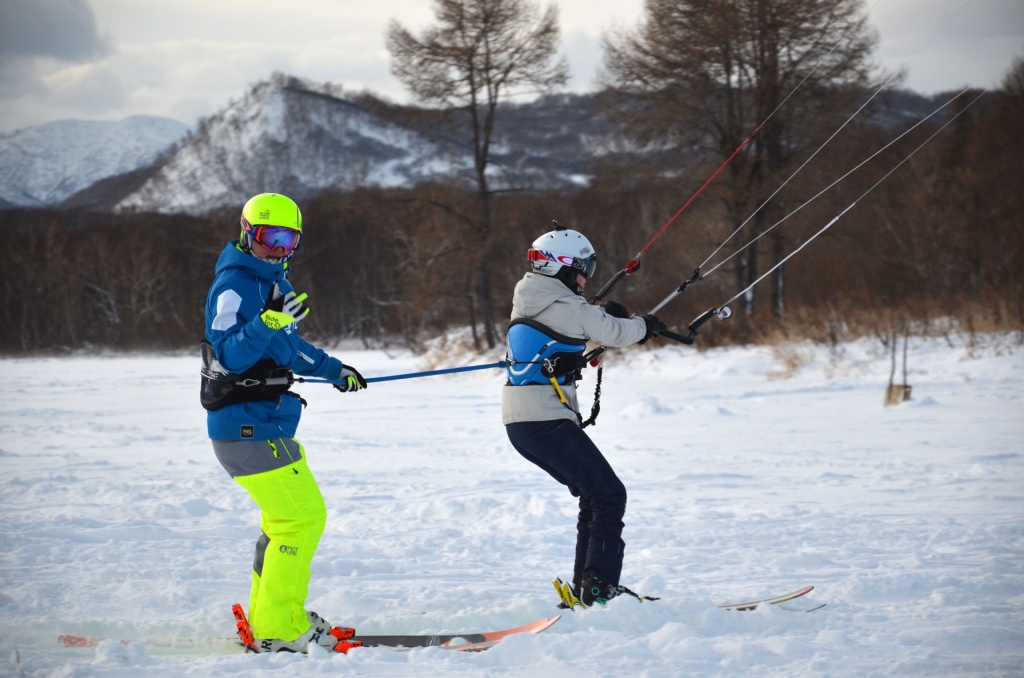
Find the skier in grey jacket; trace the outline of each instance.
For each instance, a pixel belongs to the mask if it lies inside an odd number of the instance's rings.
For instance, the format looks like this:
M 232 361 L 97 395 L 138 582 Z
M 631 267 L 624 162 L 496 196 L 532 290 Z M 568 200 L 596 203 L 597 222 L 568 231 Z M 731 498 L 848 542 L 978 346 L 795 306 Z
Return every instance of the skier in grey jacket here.
M 559 228 L 536 239 L 528 253 L 532 268 L 516 286 L 508 335 L 508 379 L 502 393 L 502 417 L 510 441 L 517 451 L 565 486 L 580 500 L 572 593 L 584 607 L 604 602 L 628 590 L 619 585 L 625 544 L 621 537 L 626 500 L 626 489 L 598 448 L 582 430 L 575 386 L 587 341 L 614 348 L 641 342 L 667 328 L 655 316 L 631 317 L 622 305 L 611 301 L 600 307 L 589 304 L 582 294 L 596 267 L 596 255 L 589 240 L 577 231 Z

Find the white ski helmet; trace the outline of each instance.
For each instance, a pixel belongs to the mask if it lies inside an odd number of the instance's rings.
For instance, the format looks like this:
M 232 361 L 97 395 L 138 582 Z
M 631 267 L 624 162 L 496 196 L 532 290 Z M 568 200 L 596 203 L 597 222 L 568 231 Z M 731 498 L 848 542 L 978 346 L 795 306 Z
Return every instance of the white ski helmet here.
M 555 222 L 556 230 L 546 233 L 535 240 L 528 252 L 532 272 L 557 278 L 577 294 L 580 290 L 576 284 L 576 274 L 582 274 L 588 279 L 595 273 L 597 256 L 590 241 L 578 231 L 566 229 Z

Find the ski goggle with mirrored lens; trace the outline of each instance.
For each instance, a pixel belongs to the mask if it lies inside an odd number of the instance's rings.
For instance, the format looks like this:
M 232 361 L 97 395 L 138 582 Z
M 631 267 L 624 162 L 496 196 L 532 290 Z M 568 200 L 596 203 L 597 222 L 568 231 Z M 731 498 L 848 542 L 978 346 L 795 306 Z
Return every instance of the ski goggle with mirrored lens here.
M 287 252 L 291 252 L 298 248 L 301 238 L 301 232 L 293 228 L 271 225 L 251 225 L 246 222 L 244 225 L 254 241 L 270 250 L 282 248 Z
M 584 276 L 588 278 L 592 277 L 596 270 L 597 260 L 597 255 L 593 254 L 585 259 L 575 259 L 573 264 L 574 268 L 581 269 Z
M 597 256 L 598 255 L 594 254 L 586 258 L 577 258 L 570 255 L 562 254 L 555 252 L 530 248 L 527 253 L 527 256 L 530 261 L 552 261 L 576 269 L 586 277 L 590 278 L 596 270 Z

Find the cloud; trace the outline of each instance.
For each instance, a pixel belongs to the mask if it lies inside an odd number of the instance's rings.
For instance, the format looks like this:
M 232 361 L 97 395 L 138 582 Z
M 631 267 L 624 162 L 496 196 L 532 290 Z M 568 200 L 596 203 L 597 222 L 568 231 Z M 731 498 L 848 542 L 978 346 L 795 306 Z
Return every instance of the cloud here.
M 564 33 L 562 45 L 562 50 L 570 67 L 570 76 L 569 87 L 574 91 L 587 91 L 596 88 L 596 81 L 602 61 L 602 52 L 599 35 L 585 32 L 581 30 L 572 30 Z
M 28 59 L 0 59 L 0 101 L 10 100 L 27 96 L 40 96 L 45 95 L 46 89 L 41 80 L 34 62 Z
M 169 117 L 191 124 L 244 94 L 248 86 L 280 72 L 316 81 L 339 83 L 351 92 L 365 88 L 398 102 L 409 101 L 409 93 L 390 73 L 390 59 L 383 42 L 388 20 L 395 18 L 416 33 L 435 22 L 433 3 L 426 0 L 309 0 L 291 3 L 278 0 L 152 2 L 147 0 L 0 0 L 0 131 L 61 118 L 119 119 L 138 112 Z M 928 94 L 966 83 L 986 85 L 999 78 L 1023 47 L 1024 3 L 1001 0 L 902 0 L 870 3 L 872 20 L 880 30 L 883 44 L 875 57 L 890 69 L 908 68 L 908 87 Z M 567 58 L 571 71 L 570 91 L 591 91 L 601 64 L 601 34 L 635 26 L 643 15 L 644 0 L 540 0 L 540 5 L 557 4 L 562 31 L 560 54 Z
M 891 68 L 905 67 L 909 73 L 905 86 L 922 93 L 932 94 L 970 85 L 982 87 L 998 87 L 1002 78 L 1024 46 L 1024 3 L 1001 0 L 978 0 L 965 4 L 961 0 L 938 2 L 934 0 L 901 0 L 901 2 L 876 2 L 871 11 L 872 19 L 879 29 L 882 41 L 876 57 Z
M 50 76 L 44 77 L 44 82 L 51 93 L 49 97 L 52 104 L 67 110 L 81 111 L 87 114 L 101 113 L 110 109 L 114 109 L 127 103 L 128 99 L 121 77 L 107 66 L 82 65 L 62 70 Z
M 41 110 L 50 110 L 49 118 L 65 104 L 90 103 L 90 98 L 72 91 L 70 99 L 52 90 L 53 82 L 48 82 L 48 77 L 61 70 L 95 62 L 111 52 L 110 44 L 99 36 L 93 10 L 85 0 L 0 0 L 0 104 L 0 108 L 7 125 L 32 124 Z M 64 78 L 69 84 L 81 78 L 81 73 L 68 72 Z
M 98 34 L 94 12 L 85 0 L 4 0 L 0 5 L 0 60 L 5 61 L 12 58 L 50 57 L 66 61 L 77 62 L 90 61 L 108 52 L 108 47 Z

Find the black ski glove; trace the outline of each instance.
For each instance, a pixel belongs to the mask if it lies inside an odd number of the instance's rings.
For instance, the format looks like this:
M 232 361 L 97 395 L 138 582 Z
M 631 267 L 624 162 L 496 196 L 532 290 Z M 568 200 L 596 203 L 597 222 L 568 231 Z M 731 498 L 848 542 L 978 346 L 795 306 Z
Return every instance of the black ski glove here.
M 627 319 L 631 316 L 624 305 L 615 301 L 607 301 L 601 305 L 606 313 L 616 318 L 623 319 Z
M 655 316 L 650 314 L 642 316 L 642 318 L 646 325 L 646 335 L 639 341 L 637 343 L 642 345 L 650 338 L 653 336 L 657 336 L 660 332 L 668 329 L 667 325 Z
M 333 385 L 336 389 L 343 393 L 356 391 L 367 388 L 367 383 L 363 376 L 354 368 L 350 366 L 344 366 L 338 379 L 344 380 L 344 383 Z

